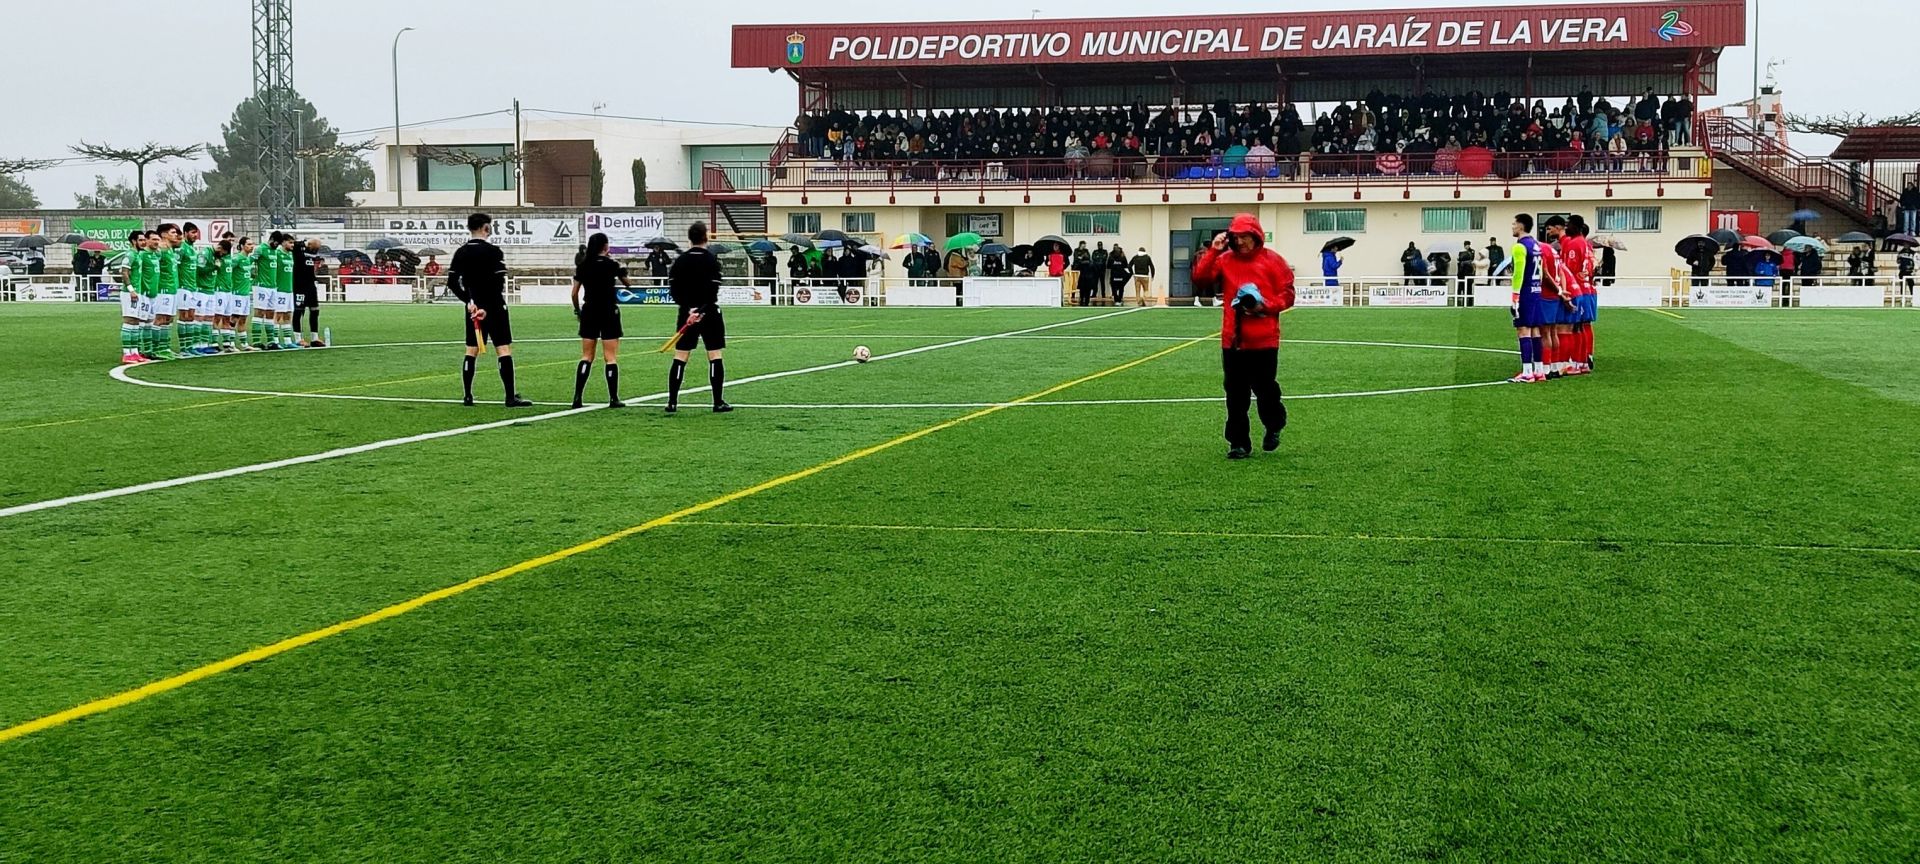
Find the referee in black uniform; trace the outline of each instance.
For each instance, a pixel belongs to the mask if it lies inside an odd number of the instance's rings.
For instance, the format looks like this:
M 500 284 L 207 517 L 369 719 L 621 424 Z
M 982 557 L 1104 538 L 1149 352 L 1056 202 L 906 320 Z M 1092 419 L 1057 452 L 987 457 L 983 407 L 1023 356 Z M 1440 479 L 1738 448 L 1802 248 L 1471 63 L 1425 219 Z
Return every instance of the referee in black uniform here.
M 577 368 L 573 408 L 583 408 L 583 396 L 597 345 L 603 357 L 610 408 L 625 407 L 618 397 L 618 345 L 623 335 L 615 287 L 616 282 L 630 289 L 631 285 L 624 267 L 606 255 L 610 239 L 603 233 L 595 233 L 590 237 L 573 276 L 572 303 L 579 325 L 582 355 Z
M 716 301 L 722 277 L 718 258 L 704 246 L 709 236 L 704 222 L 694 222 L 689 230 L 690 248 L 675 260 L 669 273 L 669 292 L 678 306 L 677 329 L 684 331 L 675 345 L 675 355 L 670 370 L 668 412 L 675 412 L 689 356 L 697 343 L 704 341 L 708 356 L 710 384 L 714 413 L 725 413 L 734 409 L 721 398 L 724 381 L 723 351 L 726 339 L 724 321 Z
M 492 218 L 485 213 L 475 213 L 468 218 L 471 239 L 456 251 L 449 266 L 448 287 L 465 305 L 465 354 L 463 365 L 464 405 L 472 406 L 476 358 L 483 340 L 490 340 L 496 347 L 507 407 L 528 407 L 532 402 L 521 397 L 516 390 L 511 347 L 513 339 L 504 295 L 507 272 L 502 251 L 487 240 L 491 233 Z

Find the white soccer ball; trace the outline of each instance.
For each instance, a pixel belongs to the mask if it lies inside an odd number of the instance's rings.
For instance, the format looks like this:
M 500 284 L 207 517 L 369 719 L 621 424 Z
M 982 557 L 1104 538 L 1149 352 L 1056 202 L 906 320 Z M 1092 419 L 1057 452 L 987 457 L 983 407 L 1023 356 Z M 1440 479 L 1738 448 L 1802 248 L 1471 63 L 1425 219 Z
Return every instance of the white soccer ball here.
M 853 359 L 859 363 L 865 363 L 871 360 L 872 356 L 871 352 L 867 346 L 861 345 L 855 348 L 853 352 Z

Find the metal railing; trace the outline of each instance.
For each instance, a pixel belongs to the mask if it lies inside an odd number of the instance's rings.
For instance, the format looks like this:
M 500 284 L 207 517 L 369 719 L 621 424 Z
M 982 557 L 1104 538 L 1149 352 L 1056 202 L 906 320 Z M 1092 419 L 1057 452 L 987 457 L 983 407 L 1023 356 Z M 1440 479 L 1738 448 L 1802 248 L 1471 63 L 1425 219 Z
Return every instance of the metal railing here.
M 1786 194 L 1820 198 L 1826 203 L 1850 211 L 1864 220 L 1870 217 L 1878 203 L 1897 198 L 1897 192 L 1879 182 L 1856 163 L 1804 155 L 1743 119 L 1725 116 L 1701 117 L 1702 138 L 1717 156 L 1756 175 Z
M 1634 183 L 1703 182 L 1711 179 L 1711 161 L 1703 149 L 1683 148 L 1618 154 L 1572 151 L 1528 153 L 1428 154 L 1346 154 L 1261 158 L 1231 163 L 1212 158 L 1113 157 L 1103 154 L 1082 158 L 955 160 L 830 161 L 791 158 L 781 162 L 707 162 L 702 164 L 703 192 L 713 199 L 748 197 L 776 191 L 806 194 L 866 191 L 984 192 L 988 190 L 1064 189 L 1094 193 L 1104 190 L 1242 190 L 1442 187 L 1452 189 L 1613 185 Z

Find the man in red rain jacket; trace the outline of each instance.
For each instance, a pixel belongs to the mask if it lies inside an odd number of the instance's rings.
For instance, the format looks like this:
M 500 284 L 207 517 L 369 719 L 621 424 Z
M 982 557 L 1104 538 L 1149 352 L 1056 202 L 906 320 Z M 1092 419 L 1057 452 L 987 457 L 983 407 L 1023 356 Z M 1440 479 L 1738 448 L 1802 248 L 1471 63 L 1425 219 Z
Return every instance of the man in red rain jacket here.
M 1227 232 L 1217 235 L 1192 266 L 1195 284 L 1217 284 L 1223 297 L 1222 358 L 1227 407 L 1225 435 L 1230 447 L 1228 459 L 1246 459 L 1252 452 L 1248 414 L 1249 403 L 1257 399 L 1259 417 L 1266 431 L 1262 449 L 1275 451 L 1288 418 L 1277 379 L 1277 356 L 1280 340 L 1280 314 L 1295 304 L 1294 272 L 1281 256 L 1264 246 L 1265 233 L 1254 215 L 1242 213 L 1233 219 Z

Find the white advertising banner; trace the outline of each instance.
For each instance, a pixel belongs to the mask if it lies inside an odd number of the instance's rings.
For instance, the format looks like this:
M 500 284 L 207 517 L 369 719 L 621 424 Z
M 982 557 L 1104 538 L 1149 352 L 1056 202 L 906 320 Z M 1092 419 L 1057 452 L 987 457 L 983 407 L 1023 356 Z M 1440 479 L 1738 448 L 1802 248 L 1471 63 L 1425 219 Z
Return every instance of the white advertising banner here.
M 1599 288 L 1596 294 L 1599 306 L 1611 308 L 1657 308 L 1661 306 L 1664 295 L 1670 284 L 1669 280 L 1661 279 L 1623 280 Z
M 60 283 L 32 282 L 17 287 L 17 295 L 20 300 L 35 302 L 71 302 L 77 300 L 77 291 L 71 282 Z
M 962 305 L 969 307 L 1059 307 L 1063 305 L 1062 280 L 1053 278 L 1017 277 L 969 277 L 963 281 Z
M 1852 284 L 1828 285 L 1805 285 L 1798 288 L 1801 307 L 1851 308 L 1879 308 L 1885 306 L 1885 292 L 1881 285 L 1874 283 L 1856 285 Z
M 382 284 L 350 283 L 343 286 L 344 299 L 348 302 L 379 302 L 400 303 L 411 302 L 413 298 L 413 287 L 411 283 L 403 284 Z
M 766 306 L 772 304 L 771 291 L 768 287 L 749 285 L 723 285 L 718 289 L 717 300 L 721 306 Z M 851 294 L 859 289 L 849 289 Z
M 1771 297 L 1772 288 L 1752 285 L 1732 285 L 1714 284 L 1701 286 L 1689 286 L 1687 295 L 1690 307 L 1746 308 L 1765 308 L 1772 305 Z
M 847 287 L 843 290 L 836 287 L 818 285 L 797 287 L 793 298 L 796 306 L 857 306 L 862 304 L 865 296 L 864 287 L 859 285 Z
M 598 212 L 587 212 L 584 217 L 583 237 L 598 233 L 608 234 L 610 254 L 617 256 L 630 255 L 646 255 L 649 251 L 643 245 L 646 241 L 665 235 L 665 217 L 663 211 L 618 213 Z
M 1443 307 L 1448 305 L 1449 289 L 1445 284 L 1423 285 L 1391 284 L 1376 284 L 1369 288 L 1369 305 L 1376 306 L 1420 307 Z
M 1341 286 L 1311 283 L 1296 285 L 1295 296 L 1295 305 L 1307 307 L 1337 307 L 1343 305 L 1345 288 Z
M 891 283 L 886 287 L 884 298 L 885 306 L 942 307 L 951 308 L 957 306 L 959 297 L 954 284 L 949 283 L 921 284 Z
M 575 246 L 582 242 L 579 221 L 574 219 L 494 217 L 491 242 L 500 246 Z M 434 219 L 396 217 L 383 220 L 386 235 L 411 248 L 434 246 L 451 250 L 471 238 L 464 218 Z

